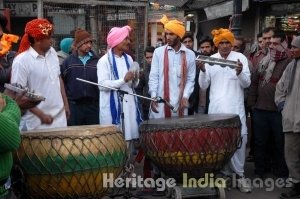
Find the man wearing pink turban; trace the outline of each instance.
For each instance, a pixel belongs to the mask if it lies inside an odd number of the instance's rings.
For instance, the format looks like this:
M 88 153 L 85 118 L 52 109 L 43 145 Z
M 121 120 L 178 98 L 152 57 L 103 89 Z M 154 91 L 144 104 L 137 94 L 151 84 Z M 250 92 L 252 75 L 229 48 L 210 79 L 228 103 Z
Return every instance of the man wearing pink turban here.
M 237 180 L 237 185 L 241 192 L 251 192 L 251 186 L 249 185 L 244 177 L 244 168 L 247 139 L 247 135 L 246 118 L 244 104 L 244 89 L 250 86 L 250 73 L 247 59 L 243 54 L 232 51 L 232 48 L 234 40 L 234 35 L 230 30 L 221 28 L 220 29 L 212 31 L 214 45 L 218 48 L 218 53 L 212 55 L 211 57 L 227 60 L 236 61 L 238 65 L 233 69 L 227 66 L 223 67 L 217 64 L 212 65 L 206 64 L 201 64 L 199 78 L 199 83 L 201 88 L 206 89 L 210 86 L 209 99 L 210 99 L 208 113 L 211 114 L 219 114 L 223 113 L 239 115 L 242 125 L 241 129 L 242 139 L 241 147 L 237 150 L 223 171 L 224 174 L 232 177 L 234 172 Z
M 112 124 L 119 125 L 123 122 L 121 116 L 122 109 L 124 114 L 124 129 L 120 129 L 123 131 L 126 141 L 130 141 L 139 138 L 138 130 L 140 121 L 142 121 L 140 112 L 137 105 L 137 98 L 134 96 L 125 94 L 120 97 L 120 93 L 106 88 L 104 86 L 122 90 L 130 93 L 134 93 L 134 89 L 138 84 L 139 81 L 138 76 L 138 69 L 134 69 L 132 57 L 125 53 L 129 51 L 130 47 L 130 43 L 129 34 L 131 29 L 128 25 L 123 27 L 115 27 L 110 30 L 107 37 L 107 42 L 109 49 L 105 55 L 98 61 L 97 68 L 98 83 L 104 87 L 99 86 L 100 92 L 100 99 L 99 97 L 100 105 L 100 124 Z

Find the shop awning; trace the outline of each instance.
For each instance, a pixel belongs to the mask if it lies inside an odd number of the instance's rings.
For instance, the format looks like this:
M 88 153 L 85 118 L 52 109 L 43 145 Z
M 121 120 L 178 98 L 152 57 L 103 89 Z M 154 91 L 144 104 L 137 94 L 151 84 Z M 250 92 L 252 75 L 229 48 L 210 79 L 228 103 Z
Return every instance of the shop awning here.
M 172 5 L 178 7 L 185 7 L 195 9 L 199 8 L 203 8 L 209 6 L 217 4 L 221 2 L 225 2 L 227 0 L 150 0 L 150 2 L 157 3 L 161 5 Z

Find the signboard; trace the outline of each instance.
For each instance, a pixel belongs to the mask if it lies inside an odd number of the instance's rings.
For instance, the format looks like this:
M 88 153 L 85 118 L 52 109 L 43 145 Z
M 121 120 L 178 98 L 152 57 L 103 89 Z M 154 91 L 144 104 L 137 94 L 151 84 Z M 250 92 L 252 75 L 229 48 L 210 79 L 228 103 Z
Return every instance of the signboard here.
M 7 2 L 6 4 L 5 2 L 5 7 L 10 9 L 11 11 L 11 16 L 14 17 L 38 17 L 37 2 Z M 60 14 L 65 15 L 63 14 L 70 15 L 83 15 L 85 14 L 85 10 L 82 8 L 75 8 L 71 9 L 56 7 L 49 7 L 51 8 L 47 8 L 47 11 L 48 15 L 55 15 Z
M 224 17 L 227 16 L 229 16 L 233 14 L 233 1 L 229 1 L 222 3 L 211 6 L 204 8 L 205 14 L 206 12 L 207 20 L 211 20 Z M 242 11 L 247 11 L 245 10 L 249 9 L 249 0 L 242 0 Z
M 125 13 L 121 12 L 123 13 L 108 13 L 107 16 L 107 21 L 125 20 L 132 20 L 136 19 L 135 14 L 136 13 Z
M 14 17 L 36 17 L 37 15 L 37 2 L 8 2 L 4 5 L 7 9 L 8 7 L 11 11 L 11 16 Z

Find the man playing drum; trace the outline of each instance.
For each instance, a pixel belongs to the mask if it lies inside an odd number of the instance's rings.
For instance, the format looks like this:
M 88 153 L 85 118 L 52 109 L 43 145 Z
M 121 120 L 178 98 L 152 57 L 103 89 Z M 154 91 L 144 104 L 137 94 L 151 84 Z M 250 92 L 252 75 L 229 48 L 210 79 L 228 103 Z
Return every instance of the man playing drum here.
M 208 114 L 219 113 L 238 114 L 242 124 L 242 147 L 236 151 L 228 165 L 228 169 L 224 169 L 224 171 L 231 171 L 227 174 L 232 174 L 232 171 L 237 174 L 237 183 L 241 192 L 251 192 L 251 186 L 249 185 L 244 177 L 244 171 L 245 155 L 247 140 L 247 135 L 246 118 L 244 104 L 244 89 L 250 86 L 250 71 L 249 71 L 247 58 L 242 54 L 231 50 L 233 45 L 234 39 L 234 34 L 227 29 L 222 29 L 212 31 L 214 45 L 218 48 L 218 53 L 212 55 L 211 57 L 227 60 L 237 61 L 238 65 L 234 70 L 228 67 L 222 67 L 218 64 L 212 65 L 205 64 L 200 68 L 199 83 L 201 88 L 205 89 L 210 85 L 209 99 L 210 99 Z
M 187 48 L 181 43 L 181 39 L 185 34 L 185 28 L 182 22 L 175 20 L 169 21 L 165 14 L 161 21 L 164 25 L 167 44 L 161 47 L 159 47 L 154 51 L 149 78 L 149 92 L 152 98 L 162 97 L 176 109 L 178 108 L 178 112 L 174 110 L 172 114 L 170 108 L 165 104 L 160 104 L 156 102 L 151 102 L 151 107 L 150 118 L 168 118 L 172 116 L 180 116 L 187 115 L 188 111 L 188 100 L 194 88 L 195 70 L 196 69 L 195 62 L 195 55 L 193 51 Z
M 32 101 L 28 98 L 21 95 L 17 95 L 11 91 L 7 90 L 6 89 L 6 93 L 9 97 L 1 94 L 0 97 L 0 199 L 9 199 L 11 196 L 10 190 L 11 186 L 10 177 L 11 170 L 13 163 L 12 152 L 18 149 L 21 139 L 19 131 L 19 124 L 21 116 L 20 108 L 19 110 L 18 105 L 22 109 L 32 108 L 37 105 L 41 101 Z M 17 103 L 16 103 L 10 98 L 11 96 Z
M 25 33 L 22 38 L 19 49 L 18 54 L 13 61 L 12 70 L 11 83 L 15 83 L 19 84 L 23 87 L 27 87 L 30 91 L 34 91 L 38 94 L 46 98 L 46 100 L 42 102 L 36 107 L 27 110 L 22 117 L 20 127 L 22 131 L 29 131 L 35 129 L 42 129 L 49 128 L 64 127 L 67 125 L 66 118 L 66 111 L 69 112 L 68 104 L 63 83 L 60 76 L 60 70 L 58 57 L 56 51 L 51 47 L 52 43 L 53 26 L 47 19 L 35 19 L 27 22 L 25 29 Z

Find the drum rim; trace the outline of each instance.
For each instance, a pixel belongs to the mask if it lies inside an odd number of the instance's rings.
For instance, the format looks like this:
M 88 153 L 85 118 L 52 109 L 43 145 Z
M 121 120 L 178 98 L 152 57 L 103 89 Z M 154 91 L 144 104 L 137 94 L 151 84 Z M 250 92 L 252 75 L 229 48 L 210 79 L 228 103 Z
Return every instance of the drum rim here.
M 195 120 L 195 116 L 189 116 L 182 118 L 174 117 L 176 118 L 171 118 L 163 119 L 167 123 L 163 123 L 161 118 L 152 120 L 144 121 L 140 126 L 140 133 L 156 131 L 162 130 L 165 131 L 173 131 L 177 129 L 184 129 L 205 128 L 209 128 L 228 127 L 241 128 L 241 122 L 238 114 L 209 114 L 203 115 L 205 114 L 202 115 L 197 115 L 196 117 L 203 117 L 207 119 L 206 121 L 198 122 L 200 121 Z M 176 122 L 179 121 L 182 120 L 188 121 L 189 120 L 193 122 L 187 124 L 183 122 Z M 209 119 L 215 119 L 213 120 L 208 120 Z
M 122 134 L 120 130 L 117 126 L 113 125 L 85 125 L 81 126 L 71 126 L 60 128 L 40 129 L 29 131 L 22 131 L 21 133 L 21 137 L 25 138 L 26 137 L 76 137 L 86 137 L 100 135 L 110 134 L 114 133 L 118 133 Z

